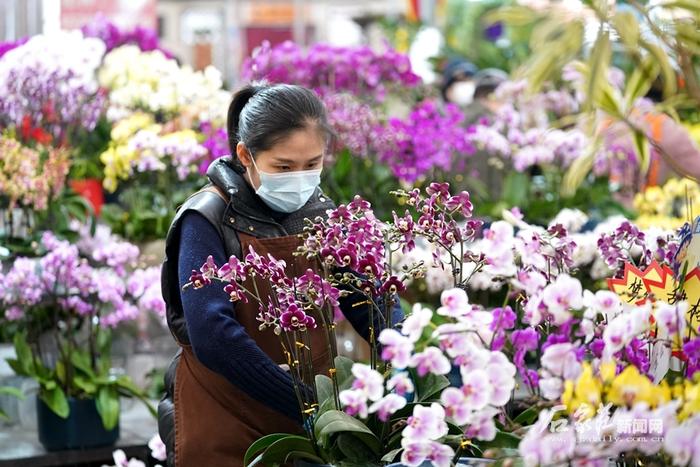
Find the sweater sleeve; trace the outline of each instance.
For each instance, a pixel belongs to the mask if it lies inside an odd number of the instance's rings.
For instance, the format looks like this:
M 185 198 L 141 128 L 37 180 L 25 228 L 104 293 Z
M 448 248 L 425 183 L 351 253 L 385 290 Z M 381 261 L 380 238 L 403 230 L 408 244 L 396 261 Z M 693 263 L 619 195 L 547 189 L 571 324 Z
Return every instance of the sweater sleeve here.
M 357 333 L 364 339 L 369 342 L 370 309 L 371 305 L 366 303 L 367 299 L 365 295 L 360 292 L 354 291 L 348 295 L 340 298 L 339 302 L 341 310 Z M 396 295 L 394 306 L 387 312 L 391 313 L 391 319 L 392 327 L 394 327 L 402 321 L 405 316 L 401 307 L 399 297 Z M 378 336 L 380 330 L 388 326 L 384 319 L 375 311 L 373 318 L 375 331 Z M 383 297 L 380 297 L 377 304 L 380 309 L 384 308 Z M 362 277 L 360 274 L 354 273 L 355 274 Z M 343 272 L 343 269 L 338 270 Z
M 182 285 L 188 282 L 192 271 L 200 268 L 211 254 L 216 264 L 221 265 L 228 261 L 221 238 L 214 227 L 199 213 L 187 212 L 181 220 L 181 236 L 179 246 L 178 269 L 182 303 L 190 340 L 196 358 L 209 369 L 222 375 L 234 385 L 265 405 L 294 420 L 301 423 L 301 416 L 291 376 L 262 351 L 235 318 L 228 295 L 223 291 L 223 285 L 216 282 L 197 290 L 192 289 L 182 290 Z

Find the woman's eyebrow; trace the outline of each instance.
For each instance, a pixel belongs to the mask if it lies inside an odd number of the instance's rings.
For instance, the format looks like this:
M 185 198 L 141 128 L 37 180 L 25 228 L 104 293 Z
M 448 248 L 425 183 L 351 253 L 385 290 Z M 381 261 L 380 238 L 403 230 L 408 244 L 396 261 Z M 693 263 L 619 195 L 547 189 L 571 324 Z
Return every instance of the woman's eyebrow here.
M 275 157 L 275 162 L 279 163 L 292 164 L 293 164 L 299 161 L 283 158 Z M 316 162 L 323 158 L 323 154 L 320 154 L 309 160 L 308 162 Z

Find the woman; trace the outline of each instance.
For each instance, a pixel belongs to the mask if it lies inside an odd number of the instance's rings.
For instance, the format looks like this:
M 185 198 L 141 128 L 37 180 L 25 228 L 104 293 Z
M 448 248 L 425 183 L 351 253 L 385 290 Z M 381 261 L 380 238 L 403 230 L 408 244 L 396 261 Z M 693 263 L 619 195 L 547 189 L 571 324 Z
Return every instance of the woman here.
M 258 438 L 269 433 L 300 431 L 302 421 L 291 378 L 281 365 L 285 363 L 277 338 L 272 332 L 259 332 L 255 317 L 259 311 L 256 303 L 231 303 L 227 294 L 216 284 L 197 290 L 182 290 L 192 271 L 199 268 L 210 254 L 220 266 L 232 255 L 240 256 L 251 246 L 260 254 L 268 253 L 287 262 L 289 273 L 300 274 L 310 265 L 304 259 L 293 256 L 306 218 L 321 216 L 334 205 L 318 188 L 330 131 L 323 104 L 312 91 L 293 85 L 251 85 L 238 92 L 229 106 L 227 127 L 232 156 L 216 160 L 208 170 L 209 185 L 189 198 L 179 210 L 168 233 L 162 275 L 162 290 L 167 306 L 168 325 L 181 348 L 166 374 L 166 395 L 159 406 L 159 431 L 168 448 L 168 465 L 180 467 L 203 466 L 241 466 L 246 449 Z M 367 339 L 369 326 L 369 311 L 361 297 L 349 295 L 340 304 L 354 328 Z M 320 327 L 312 332 L 314 348 L 326 349 L 325 332 Z M 314 361 L 314 368 L 320 374 L 330 366 L 328 354 L 320 354 Z

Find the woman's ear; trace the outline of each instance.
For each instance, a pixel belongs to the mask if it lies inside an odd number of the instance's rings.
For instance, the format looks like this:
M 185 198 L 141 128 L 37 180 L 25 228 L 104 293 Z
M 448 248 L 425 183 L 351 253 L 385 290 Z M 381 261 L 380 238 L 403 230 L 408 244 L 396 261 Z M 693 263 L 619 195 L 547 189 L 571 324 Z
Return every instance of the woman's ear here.
M 236 152 L 238 159 L 242 165 L 246 168 L 250 167 L 252 164 L 251 155 L 244 142 L 238 142 L 236 148 Z

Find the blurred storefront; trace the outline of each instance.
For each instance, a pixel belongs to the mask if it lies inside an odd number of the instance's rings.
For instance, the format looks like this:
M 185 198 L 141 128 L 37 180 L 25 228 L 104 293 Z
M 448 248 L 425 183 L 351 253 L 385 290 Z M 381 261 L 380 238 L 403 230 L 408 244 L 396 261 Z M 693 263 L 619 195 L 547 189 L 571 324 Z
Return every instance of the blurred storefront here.
M 242 60 L 266 39 L 274 45 L 287 40 L 308 44 L 321 41 L 341 45 L 377 42 L 377 37 L 364 21 L 354 22 L 359 18 L 401 15 L 410 10 L 412 4 L 406 0 L 0 0 L 0 39 L 7 41 L 52 30 L 76 28 L 88 22 L 98 14 L 102 14 L 121 27 L 128 28 L 138 26 L 156 28 L 164 46 L 173 52 L 180 61 L 201 69 L 211 64 L 222 70 L 227 81 L 233 85 Z

